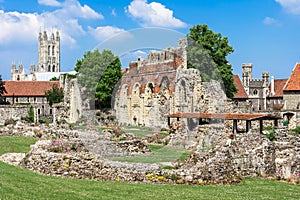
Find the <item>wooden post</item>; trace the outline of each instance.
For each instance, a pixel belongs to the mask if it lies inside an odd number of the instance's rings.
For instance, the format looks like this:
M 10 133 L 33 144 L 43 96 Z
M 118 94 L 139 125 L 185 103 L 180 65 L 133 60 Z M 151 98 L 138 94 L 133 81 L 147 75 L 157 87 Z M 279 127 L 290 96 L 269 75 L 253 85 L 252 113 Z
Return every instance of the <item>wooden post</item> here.
M 278 119 L 275 119 L 274 122 L 274 127 L 278 127 Z
M 260 132 L 262 135 L 263 129 L 263 120 L 260 120 Z

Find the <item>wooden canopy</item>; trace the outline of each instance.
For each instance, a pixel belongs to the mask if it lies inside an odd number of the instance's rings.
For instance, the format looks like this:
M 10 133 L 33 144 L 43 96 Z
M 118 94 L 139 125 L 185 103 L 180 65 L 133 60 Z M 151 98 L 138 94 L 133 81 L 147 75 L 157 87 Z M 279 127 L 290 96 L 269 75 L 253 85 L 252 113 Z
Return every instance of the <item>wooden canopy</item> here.
M 251 121 L 258 120 L 260 121 L 260 132 L 262 132 L 263 128 L 263 120 L 274 120 L 274 125 L 278 127 L 278 119 L 282 119 L 280 118 L 282 117 L 269 114 L 257 113 L 251 114 L 253 113 L 203 113 L 199 112 L 195 113 L 187 112 L 178 112 L 176 113 L 167 115 L 168 119 L 168 123 L 170 126 L 170 118 L 175 118 L 179 121 L 180 118 L 194 118 L 199 119 L 199 125 L 202 119 L 214 119 L 233 120 L 233 133 L 237 132 L 237 120 L 246 120 L 246 130 L 247 132 L 252 129 L 251 128 Z

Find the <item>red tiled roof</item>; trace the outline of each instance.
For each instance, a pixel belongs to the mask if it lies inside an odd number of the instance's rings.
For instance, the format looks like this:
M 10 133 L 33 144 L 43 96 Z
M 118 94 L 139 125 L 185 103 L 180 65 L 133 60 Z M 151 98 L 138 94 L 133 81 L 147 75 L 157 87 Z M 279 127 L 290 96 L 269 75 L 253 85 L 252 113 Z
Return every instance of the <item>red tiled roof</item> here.
M 274 80 L 274 92 L 275 92 L 273 96 L 270 95 L 269 97 L 283 97 L 283 89 L 288 79 L 276 79 L 278 80 Z M 270 83 L 269 89 L 271 92 L 271 85 Z
M 237 92 L 234 96 L 235 99 L 247 99 L 248 97 L 248 96 L 244 88 L 240 79 L 238 75 L 233 75 L 234 83 L 237 89 Z
M 295 91 L 300 90 L 300 63 L 297 63 L 293 70 L 293 71 L 284 88 L 284 91 Z
M 7 92 L 7 93 L 2 96 L 5 96 L 7 97 L 12 96 L 44 96 L 45 91 L 52 89 L 52 85 L 55 84 L 59 86 L 59 81 L 4 81 L 4 85 Z
M 188 113 L 178 112 L 176 113 L 167 115 L 167 117 L 174 118 L 193 118 L 212 119 L 217 119 L 236 120 L 249 120 L 268 119 L 280 119 L 280 117 L 275 116 L 267 114 L 261 114 L 237 113 Z

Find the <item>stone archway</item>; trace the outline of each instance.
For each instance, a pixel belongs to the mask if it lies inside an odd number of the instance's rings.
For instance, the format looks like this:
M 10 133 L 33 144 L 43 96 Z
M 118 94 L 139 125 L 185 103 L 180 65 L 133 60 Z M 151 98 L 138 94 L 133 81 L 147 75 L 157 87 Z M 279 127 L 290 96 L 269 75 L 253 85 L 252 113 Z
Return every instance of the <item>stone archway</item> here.
M 294 128 L 296 125 L 294 123 L 296 114 L 295 116 L 295 113 L 291 112 L 285 112 L 287 113 L 283 113 L 283 125 L 287 127 L 288 127 L 288 129 Z

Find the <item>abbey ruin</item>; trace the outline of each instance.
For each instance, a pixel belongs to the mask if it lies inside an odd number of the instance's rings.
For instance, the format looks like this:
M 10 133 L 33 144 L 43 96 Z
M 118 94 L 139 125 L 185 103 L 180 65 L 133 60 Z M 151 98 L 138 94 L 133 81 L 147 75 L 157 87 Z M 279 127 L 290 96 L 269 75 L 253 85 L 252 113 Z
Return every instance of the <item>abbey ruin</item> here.
M 297 84 L 300 76 L 300 64 L 296 65 L 289 80 L 274 80 L 267 71 L 262 74 L 262 79 L 253 79 L 252 74 L 252 64 L 243 64 L 243 81 L 236 75 L 234 79 L 238 92 L 232 100 L 227 98 L 220 83 L 216 81 L 205 82 L 201 80 L 201 71 L 187 68 L 186 39 L 180 39 L 177 47 L 170 47 L 160 51 L 150 51 L 145 59 L 139 58 L 125 69 L 122 77 L 113 94 L 113 107 L 108 114 L 100 111 L 91 109 L 85 88 L 79 84 L 76 76 L 69 77 L 67 73 L 60 73 L 59 34 L 48 39 L 46 34 L 39 34 L 39 62 L 37 70 L 32 66 L 30 75 L 26 75 L 21 65 L 18 70 L 12 66 L 12 81 L 7 81 L 9 93 L 5 97 L 12 105 L 0 106 L 0 136 L 21 136 L 37 138 L 38 141 L 27 154 L 7 154 L 0 156 L 0 160 L 12 164 L 41 173 L 54 176 L 114 181 L 173 184 L 204 185 L 208 184 L 217 185 L 240 183 L 243 177 L 278 177 L 285 180 L 292 180 L 299 183 L 300 163 L 299 134 L 292 131 L 300 125 L 299 98 L 300 89 Z M 131 163 L 114 160 L 121 157 L 150 156 L 155 150 L 150 150 L 153 145 L 160 148 L 165 147 L 179 149 L 183 152 L 191 152 L 184 161 L 164 160 L 153 164 L 145 163 Z M 64 96 L 63 101 L 50 107 L 46 101 L 44 91 L 50 89 L 54 83 L 63 89 Z M 31 105 L 34 109 L 35 123 L 28 123 L 24 120 Z M 59 81 L 41 81 L 40 76 L 48 77 L 59 74 Z M 51 123 L 40 122 L 39 118 L 45 116 L 52 119 Z M 21 89 L 20 85 L 28 85 L 29 90 Z M 143 130 L 140 136 L 133 131 Z
M 131 62 L 129 67 L 122 76 L 115 98 L 115 105 L 116 117 L 119 124 L 126 125 L 135 125 L 153 127 L 167 127 L 167 117 L 165 115 L 178 112 L 225 112 L 226 96 L 219 83 L 215 81 L 202 83 L 199 70 L 195 69 L 187 69 L 186 40 L 181 38 L 178 43 L 178 47 L 167 48 L 161 51 L 150 51 L 149 55 L 144 59 L 140 58 L 135 62 Z

